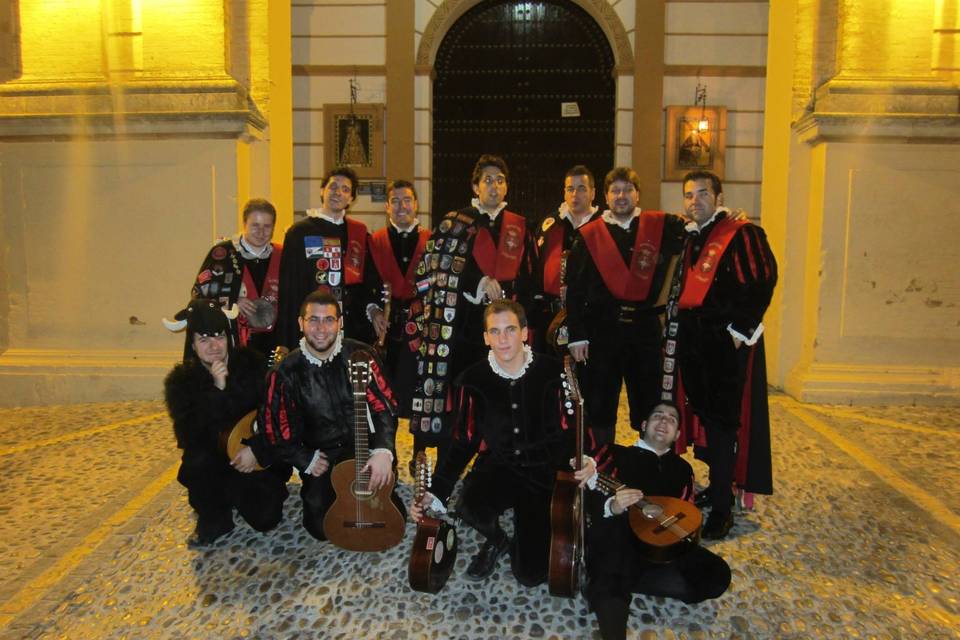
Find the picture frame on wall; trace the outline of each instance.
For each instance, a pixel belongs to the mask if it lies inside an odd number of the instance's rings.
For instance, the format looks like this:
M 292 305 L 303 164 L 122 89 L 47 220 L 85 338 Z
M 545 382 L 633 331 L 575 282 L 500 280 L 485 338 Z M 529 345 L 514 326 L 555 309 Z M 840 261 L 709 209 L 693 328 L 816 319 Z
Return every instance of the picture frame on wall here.
M 673 105 L 667 107 L 664 179 L 668 181 L 680 181 L 686 173 L 696 170 L 705 170 L 713 172 L 721 178 L 725 179 L 725 141 L 727 108 L 719 106 L 710 107 Z
M 324 132 L 324 163 L 325 171 L 338 166 L 347 166 L 355 170 L 360 179 L 384 178 L 384 147 L 383 138 L 384 104 L 357 103 L 353 105 L 352 111 L 350 104 L 323 104 Z

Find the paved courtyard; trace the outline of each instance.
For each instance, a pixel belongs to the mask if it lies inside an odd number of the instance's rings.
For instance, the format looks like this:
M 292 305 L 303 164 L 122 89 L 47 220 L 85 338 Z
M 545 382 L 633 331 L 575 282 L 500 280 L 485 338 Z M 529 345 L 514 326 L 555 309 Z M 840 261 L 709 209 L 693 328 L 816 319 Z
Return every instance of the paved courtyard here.
M 436 596 L 413 592 L 407 585 L 406 566 L 415 525 L 400 545 L 384 553 L 353 554 L 313 540 L 299 527 L 300 505 L 293 484 L 283 525 L 268 534 L 256 534 L 240 521 L 234 532 L 208 550 L 196 552 L 184 545 L 194 523 L 184 490 L 175 480 L 178 457 L 169 421 L 160 402 L 130 402 L 0 410 L 0 549 L 0 638 L 228 638 L 599 638 L 584 601 L 550 597 L 545 586 L 526 590 L 515 583 L 504 560 L 491 580 L 478 584 L 463 579 L 466 564 L 479 543 L 476 535 L 461 526 L 462 549 L 451 582 Z M 771 398 L 776 496 L 759 498 L 752 512 L 739 513 L 731 538 L 709 545 L 731 563 L 734 583 L 721 599 L 694 606 L 656 598 L 634 597 L 630 638 L 960 638 L 960 409 L 903 407 L 859 408 L 804 405 L 778 394 Z M 409 459 L 410 439 L 398 442 L 402 462 Z M 408 501 L 410 477 L 403 470 L 401 492 Z M 620 438 L 630 438 L 622 423 Z

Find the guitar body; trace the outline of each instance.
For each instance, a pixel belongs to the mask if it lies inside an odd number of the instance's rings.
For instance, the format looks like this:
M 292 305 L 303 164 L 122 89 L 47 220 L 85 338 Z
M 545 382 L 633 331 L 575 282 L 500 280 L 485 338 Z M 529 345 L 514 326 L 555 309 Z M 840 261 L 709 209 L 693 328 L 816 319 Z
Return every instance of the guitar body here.
M 424 516 L 418 526 L 408 566 L 409 584 L 413 590 L 429 593 L 437 593 L 443 588 L 451 574 L 456 560 L 459 544 L 455 527 L 443 520 Z
M 584 520 L 582 516 L 583 492 L 571 472 L 559 471 L 557 475 L 552 496 L 550 514 L 551 536 L 548 575 L 549 592 L 554 596 L 573 597 L 579 591 L 584 539 Z
M 245 445 L 243 444 L 243 440 L 251 437 L 255 434 L 254 427 L 257 415 L 257 411 L 253 410 L 241 418 L 231 429 L 221 432 L 219 438 L 219 443 L 221 451 L 226 455 L 228 461 L 233 459 Z M 258 471 L 264 469 L 258 463 L 254 469 Z
M 685 553 L 699 542 L 702 517 L 700 510 L 690 502 L 673 497 L 657 496 L 645 496 L 640 504 L 630 506 L 628 515 L 630 526 L 637 537 L 644 545 L 648 559 L 655 562 L 668 562 Z
M 357 487 L 355 461 L 351 459 L 337 464 L 331 472 L 331 482 L 337 497 L 325 515 L 323 524 L 324 532 L 330 542 L 343 549 L 354 551 L 382 551 L 397 545 L 403 538 L 405 530 L 404 518 L 392 499 L 394 481 L 375 492 L 366 491 L 365 486 Z

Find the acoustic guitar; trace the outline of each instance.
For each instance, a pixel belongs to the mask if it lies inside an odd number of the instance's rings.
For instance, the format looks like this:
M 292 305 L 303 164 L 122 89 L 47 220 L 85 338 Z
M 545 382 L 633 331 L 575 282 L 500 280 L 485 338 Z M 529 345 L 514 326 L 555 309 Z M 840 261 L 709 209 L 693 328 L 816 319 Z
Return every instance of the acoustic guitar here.
M 221 432 L 219 436 L 219 445 L 221 450 L 226 456 L 231 462 L 245 445 L 243 441 L 253 437 L 258 431 L 256 408 L 245 415 L 232 427 Z M 281 347 L 276 347 L 268 358 L 268 368 L 272 369 L 287 355 L 287 350 Z M 259 471 L 264 469 L 257 463 L 254 470 Z
M 408 577 L 411 588 L 417 591 L 429 593 L 436 593 L 442 589 L 452 572 L 458 552 L 458 538 L 455 526 L 444 520 L 424 515 L 417 524 L 417 529 L 408 566 Z M 430 484 L 430 464 L 425 452 L 421 451 L 416 455 L 415 486 L 415 503 L 421 502 Z
M 349 366 L 354 405 L 354 459 L 342 461 L 333 468 L 330 479 L 337 497 L 324 517 L 323 528 L 327 537 L 335 546 L 352 551 L 382 551 L 397 545 L 403 538 L 405 530 L 405 519 L 391 498 L 395 479 L 376 491 L 369 490 L 370 473 L 363 470 L 369 459 L 368 443 L 369 443 L 366 394 L 370 378 L 370 354 L 359 349 L 351 355 Z
M 699 509 L 689 501 L 667 496 L 646 496 L 641 500 L 628 508 L 629 525 L 641 544 L 647 559 L 654 562 L 669 562 L 684 554 L 699 542 L 702 522 L 702 515 Z M 598 474 L 597 488 L 611 496 L 626 485 L 604 474 Z
M 583 490 L 574 476 L 574 472 L 558 471 L 551 500 L 550 518 L 551 536 L 548 575 L 549 592 L 554 596 L 575 597 L 579 589 L 583 567 L 583 554 L 585 535 L 585 528 L 583 508 Z M 575 425 L 575 470 L 579 471 L 582 467 L 583 447 L 583 400 L 573 368 L 573 358 L 568 354 L 564 359 L 564 373 L 565 407 L 567 414 L 573 417 Z

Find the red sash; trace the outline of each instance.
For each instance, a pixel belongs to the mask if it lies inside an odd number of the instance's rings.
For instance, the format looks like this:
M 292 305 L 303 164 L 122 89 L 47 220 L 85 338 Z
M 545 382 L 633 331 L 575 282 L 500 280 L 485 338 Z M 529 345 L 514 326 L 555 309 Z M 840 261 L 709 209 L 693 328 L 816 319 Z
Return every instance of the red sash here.
M 526 227 L 526 219 L 517 214 L 505 210 L 499 215 L 503 216 L 498 245 L 495 249 L 490 231 L 485 227 L 479 230 L 475 239 L 472 253 L 478 266 L 483 274 L 502 282 L 511 281 L 516 279 L 523 256 Z
M 249 270 L 244 266 L 242 277 L 242 284 L 244 289 L 245 297 L 252 299 L 262 298 L 268 301 L 274 307 L 275 317 L 278 312 L 279 284 L 279 276 L 282 248 L 279 244 L 271 243 L 273 247 L 263 285 L 263 291 L 258 291 Z M 250 333 L 265 333 L 273 330 L 276 322 L 267 327 L 261 328 L 250 326 L 245 315 L 241 314 L 238 317 L 238 333 L 241 346 L 246 346 Z
M 638 227 L 633 249 L 630 267 L 624 264 L 619 250 L 602 218 L 597 219 L 583 226 L 580 230 L 589 251 L 609 291 L 618 299 L 630 301 L 644 301 L 648 296 L 655 272 L 660 249 L 666 216 L 661 211 L 643 211 L 639 217 Z
M 359 221 L 346 217 L 345 221 L 347 225 L 347 246 L 345 252 L 343 267 L 345 285 L 354 285 L 362 282 L 366 252 L 366 239 L 368 232 L 366 225 Z
M 556 296 L 560 296 L 561 277 L 561 261 L 565 230 L 562 221 L 558 217 L 558 221 L 545 235 L 543 286 L 545 292 Z
M 747 221 L 740 221 L 725 217 L 718 221 L 712 230 L 701 252 L 696 265 L 691 265 L 689 252 L 684 257 L 684 267 L 685 273 L 683 287 L 679 302 L 679 307 L 684 310 L 701 306 L 714 280 L 717 266 L 733 238 L 739 230 Z
M 393 297 L 404 301 L 412 299 L 416 294 L 414 287 L 415 272 L 425 250 L 426 243 L 432 233 L 428 230 L 420 228 L 418 232 L 419 236 L 417 245 L 407 270 L 406 274 L 402 274 L 393 251 L 389 236 L 388 228 L 383 228 L 372 234 L 370 242 L 370 253 L 377 269 L 384 281 L 390 283 Z

